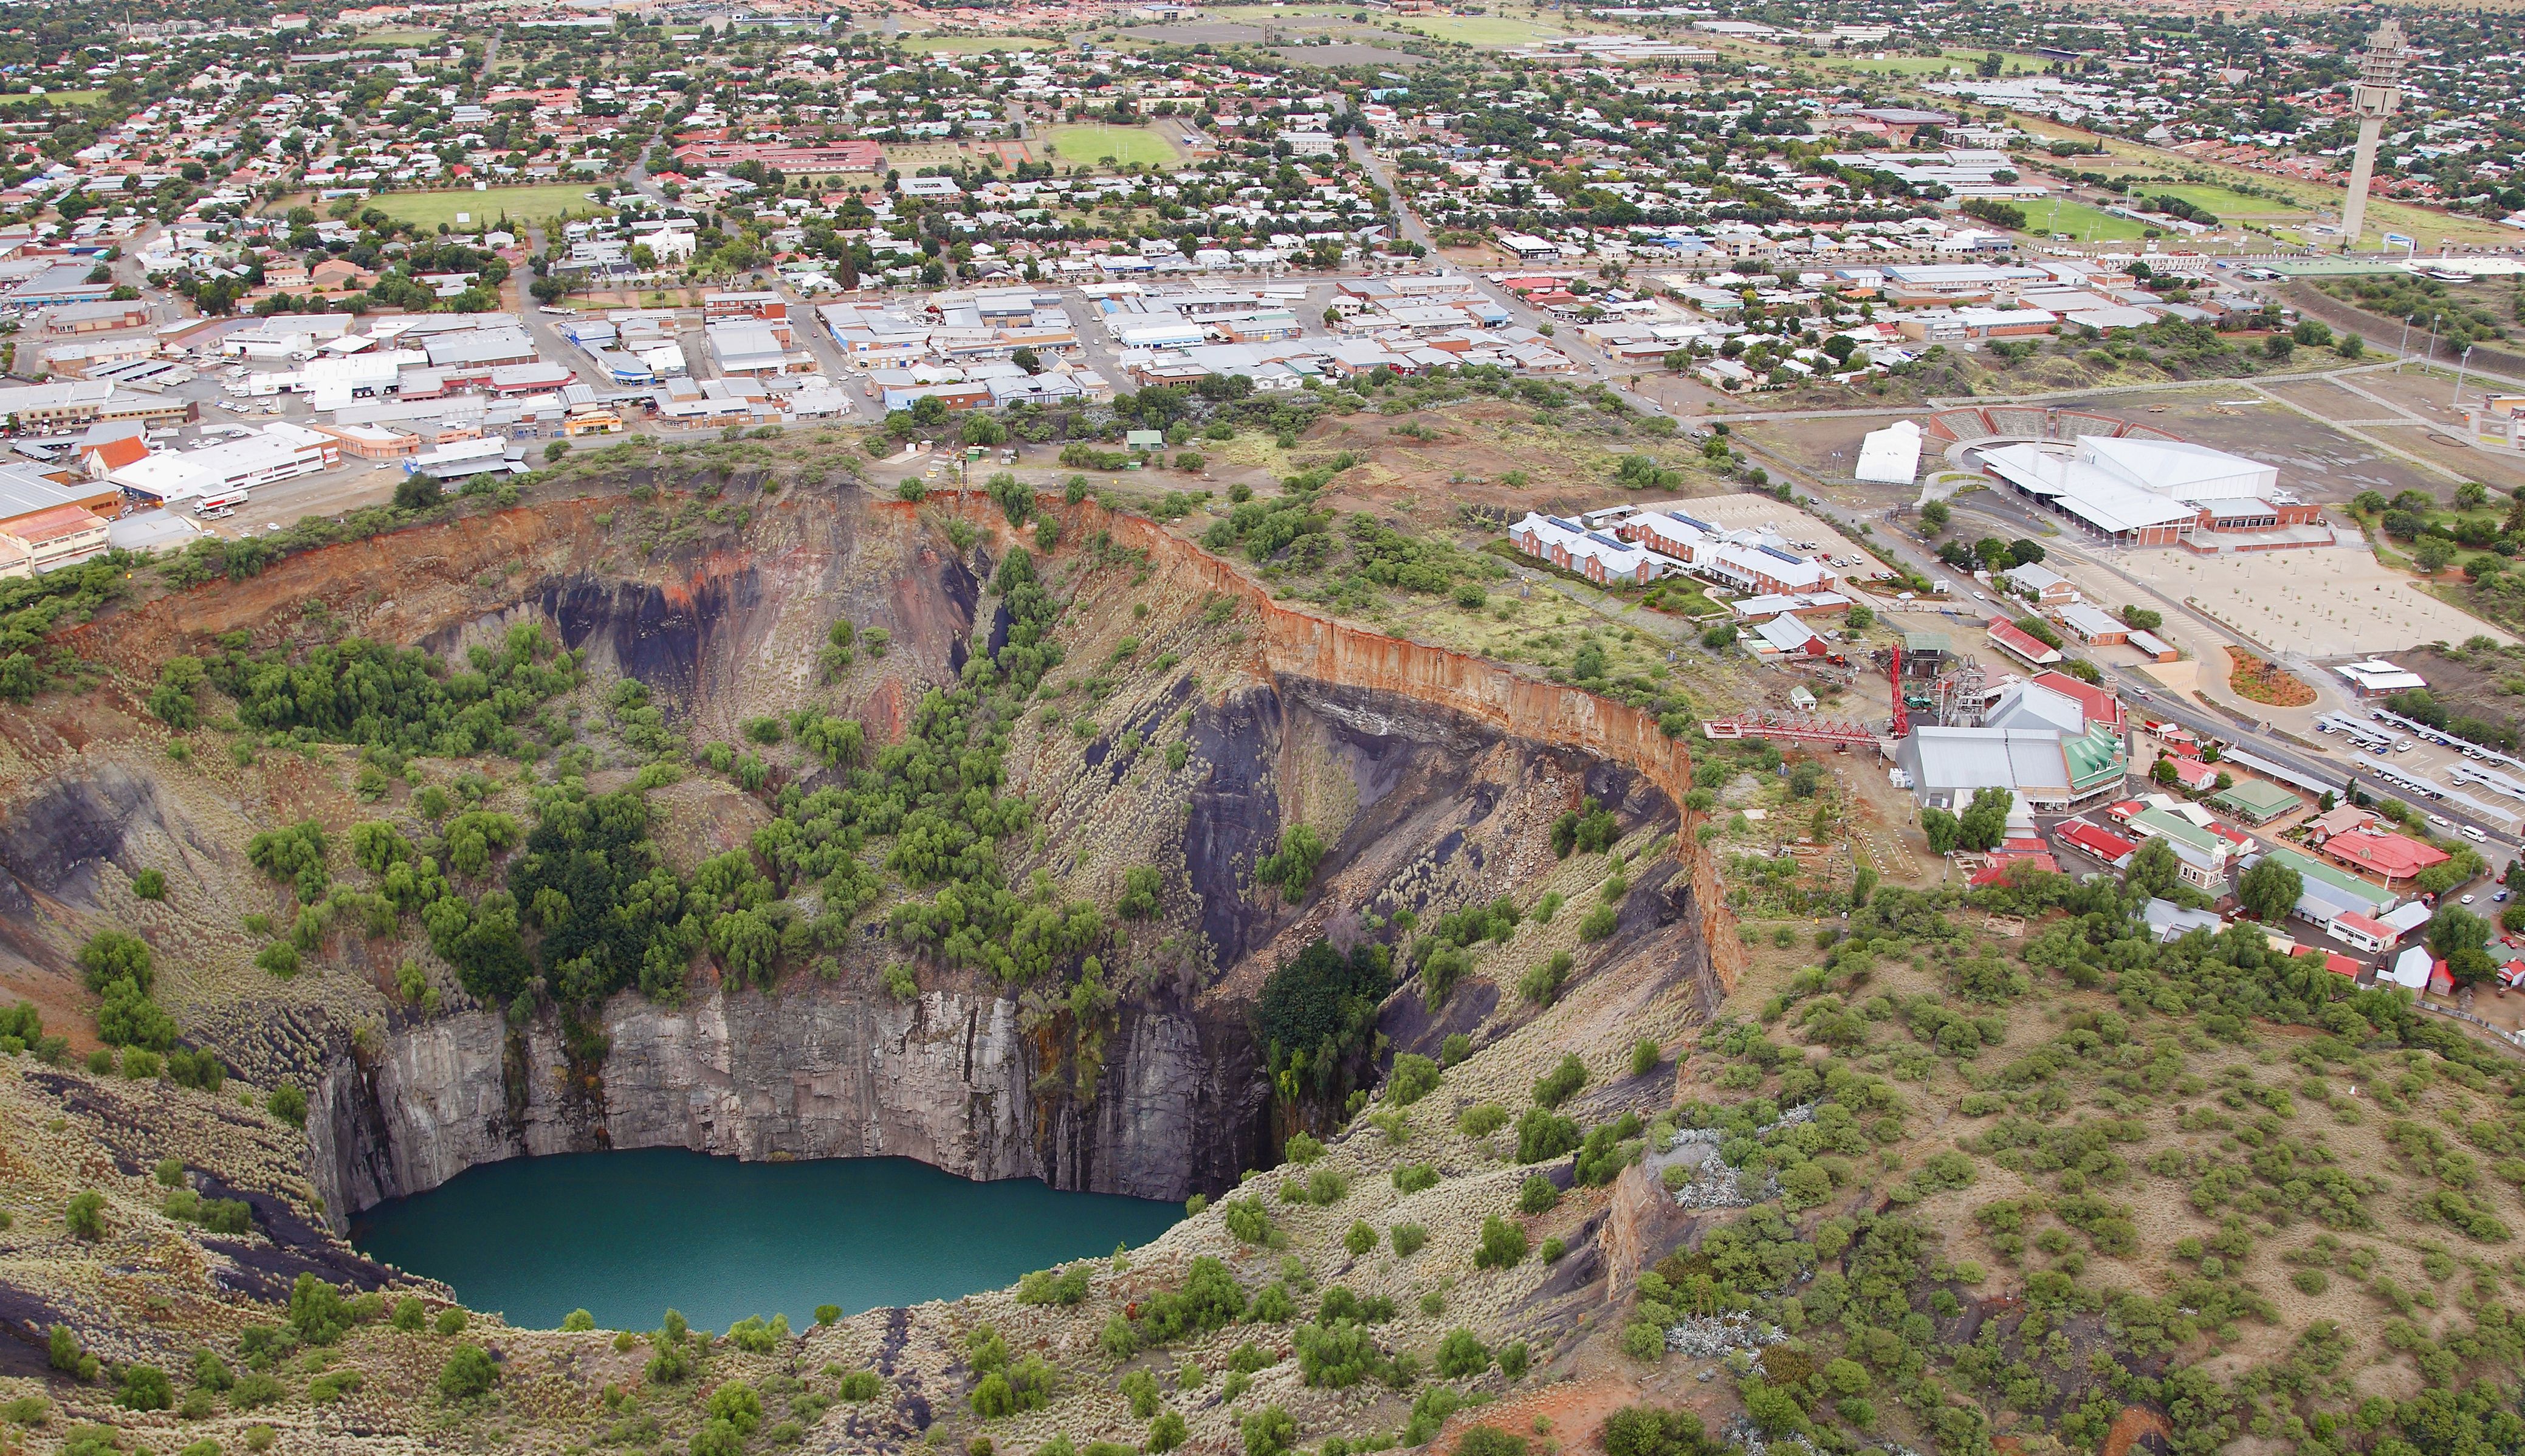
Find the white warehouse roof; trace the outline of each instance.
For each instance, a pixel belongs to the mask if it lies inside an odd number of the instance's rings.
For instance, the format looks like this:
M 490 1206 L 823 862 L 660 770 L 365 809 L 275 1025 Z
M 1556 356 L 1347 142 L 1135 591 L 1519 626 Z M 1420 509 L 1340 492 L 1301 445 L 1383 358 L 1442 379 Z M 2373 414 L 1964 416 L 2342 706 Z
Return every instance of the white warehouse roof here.
M 1921 430 L 1916 422 L 1902 420 L 1884 429 L 1868 432 L 1864 437 L 1855 475 L 1860 481 L 1911 484 L 1917 475 L 1921 446 Z

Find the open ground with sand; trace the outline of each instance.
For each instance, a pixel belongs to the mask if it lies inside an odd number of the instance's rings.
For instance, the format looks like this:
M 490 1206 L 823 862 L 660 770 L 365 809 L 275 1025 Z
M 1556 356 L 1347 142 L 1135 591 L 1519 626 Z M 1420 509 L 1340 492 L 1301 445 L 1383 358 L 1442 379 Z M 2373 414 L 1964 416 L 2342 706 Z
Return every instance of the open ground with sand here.
M 2509 633 L 2426 594 L 2412 577 L 2385 567 L 2364 548 L 2341 547 L 2208 557 L 2178 551 L 2132 551 L 2119 555 L 2115 565 L 2169 596 L 2189 604 L 2252 640 L 2281 653 L 2324 658 L 2398 651 L 2428 641 L 2459 642 L 2479 632 L 2508 642 Z

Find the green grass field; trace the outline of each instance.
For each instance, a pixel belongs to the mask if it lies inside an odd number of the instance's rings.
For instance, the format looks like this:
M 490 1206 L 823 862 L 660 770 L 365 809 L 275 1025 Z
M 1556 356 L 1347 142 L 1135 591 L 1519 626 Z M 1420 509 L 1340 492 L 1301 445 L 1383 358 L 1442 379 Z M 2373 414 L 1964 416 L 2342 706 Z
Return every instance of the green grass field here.
M 1050 37 L 1027 35 L 938 36 L 924 35 L 907 38 L 904 43 L 907 50 L 915 53 L 943 52 L 958 54 L 986 54 L 996 50 L 1016 51 L 1058 49 L 1062 43 Z
M 2040 240 L 2053 232 L 2066 233 L 2072 241 L 2087 242 L 2132 241 L 2143 238 L 2146 226 L 2134 220 L 2110 216 L 2094 206 L 2064 199 L 2055 205 L 2049 201 L 2015 202 L 2027 214 L 2027 230 Z
M 2222 220 L 2233 218 L 2250 218 L 2257 220 L 2304 217 L 2310 209 L 2288 200 L 2253 196 L 2215 185 L 2192 183 L 2160 185 L 2142 183 L 2133 188 L 2150 196 L 2171 195 L 2216 215 Z
M 1572 32 L 1564 28 L 1498 16 L 1462 16 L 1425 15 L 1394 18 L 1387 23 L 1400 29 L 1421 31 L 1438 40 L 1458 42 L 1480 48 L 1506 48 L 1561 38 Z
M 445 39 L 447 32 L 440 29 L 421 27 L 402 27 L 388 26 L 361 33 L 354 43 L 363 46 L 393 47 L 417 47 L 436 44 Z
M 1040 141 L 1052 147 L 1060 160 L 1070 165 L 1092 164 L 1105 157 L 1112 157 L 1116 165 L 1143 164 L 1164 166 L 1178 161 L 1178 153 L 1172 144 L 1149 128 L 1098 125 L 1064 125 L 1044 128 Z
M 105 98 L 106 93 L 101 89 L 71 90 L 50 91 L 42 98 L 21 95 L 4 99 L 19 101 L 39 99 L 62 107 L 77 107 L 95 104 Z
M 371 201 L 392 217 L 431 228 L 442 223 L 457 225 L 460 212 L 470 220 L 465 226 L 496 221 L 504 216 L 513 221 L 547 219 L 565 213 L 592 214 L 598 210 L 590 194 L 590 183 L 559 183 L 492 188 L 477 192 L 470 189 L 422 192 L 392 192 L 376 194 Z

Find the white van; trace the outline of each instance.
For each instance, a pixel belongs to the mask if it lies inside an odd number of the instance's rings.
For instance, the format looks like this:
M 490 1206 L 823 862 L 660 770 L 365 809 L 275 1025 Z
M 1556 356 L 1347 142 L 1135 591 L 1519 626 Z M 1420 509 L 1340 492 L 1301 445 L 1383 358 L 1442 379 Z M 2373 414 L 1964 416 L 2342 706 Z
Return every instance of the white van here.
M 2478 843 L 2487 843 L 2487 834 L 2478 828 L 2470 825 L 2466 825 L 2459 828 L 2458 832 L 2464 837 Z

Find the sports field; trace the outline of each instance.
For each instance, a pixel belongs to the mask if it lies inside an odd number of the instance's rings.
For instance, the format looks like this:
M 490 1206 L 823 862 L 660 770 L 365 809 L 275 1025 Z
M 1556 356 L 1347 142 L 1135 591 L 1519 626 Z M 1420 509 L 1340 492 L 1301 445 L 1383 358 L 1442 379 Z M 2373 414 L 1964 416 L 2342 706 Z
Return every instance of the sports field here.
M 1175 146 L 1153 130 L 1143 127 L 1124 127 L 1094 124 L 1057 126 L 1044 128 L 1041 136 L 1062 162 L 1072 165 L 1091 164 L 1110 156 L 1116 165 L 1144 164 L 1159 166 L 1170 165 L 1179 159 Z
M 1569 29 L 1503 16 L 1458 16 L 1433 14 L 1392 18 L 1386 23 L 1399 29 L 1421 31 L 1436 39 L 1466 44 L 1478 48 L 1507 48 L 1562 38 L 1571 33 Z
M 374 205 L 392 217 L 431 228 L 442 223 L 457 226 L 459 213 L 467 215 L 467 226 L 494 222 L 505 216 L 512 221 L 544 220 L 568 212 L 591 214 L 597 211 L 588 183 L 560 183 L 493 188 L 477 192 L 470 189 L 421 192 L 389 192 L 376 194 L 364 205 Z
M 12 101 L 40 100 L 59 106 L 74 107 L 92 105 L 104 99 L 106 93 L 100 89 L 51 91 L 41 98 L 25 95 L 2 97 L 0 99 Z
M 2109 242 L 2139 240 L 2145 235 L 2147 226 L 2134 220 L 2111 216 L 2089 204 L 2063 199 L 2056 203 L 2047 200 L 2019 201 L 2009 204 L 2020 208 L 2027 216 L 2026 231 L 2041 239 L 2055 232 L 2065 233 L 2074 242 Z

